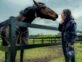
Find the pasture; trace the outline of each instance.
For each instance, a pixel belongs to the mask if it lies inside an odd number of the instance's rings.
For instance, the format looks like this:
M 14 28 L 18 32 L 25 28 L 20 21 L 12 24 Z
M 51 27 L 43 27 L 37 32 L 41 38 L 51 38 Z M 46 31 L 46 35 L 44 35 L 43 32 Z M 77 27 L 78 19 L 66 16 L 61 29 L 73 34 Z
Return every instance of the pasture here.
M 29 49 L 25 50 L 24 57 L 24 62 L 64 62 L 64 59 L 61 45 L 53 45 L 55 46 L 50 46 L 37 48 Z M 76 62 L 82 62 L 82 44 L 78 43 L 76 43 L 75 46 L 75 50 L 76 54 L 75 52 L 76 58 Z M 0 62 L 3 62 L 4 60 L 4 52 L 0 51 Z M 18 53 L 20 53 L 18 50 L 16 58 L 16 62 L 20 62 L 19 61 L 20 54 Z M 31 42 L 33 41 L 29 40 L 30 43 L 29 44 L 33 43 Z M 37 44 L 41 42 L 37 41 L 36 44 L 37 42 Z

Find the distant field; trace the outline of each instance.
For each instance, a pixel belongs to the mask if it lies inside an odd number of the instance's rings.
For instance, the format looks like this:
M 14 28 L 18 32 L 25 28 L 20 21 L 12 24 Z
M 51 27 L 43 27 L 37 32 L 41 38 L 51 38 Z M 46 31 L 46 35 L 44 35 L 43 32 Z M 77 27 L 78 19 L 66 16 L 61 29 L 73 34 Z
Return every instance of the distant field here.
M 64 62 L 64 59 L 61 46 L 59 45 L 57 46 L 51 46 L 39 48 L 37 48 L 25 50 L 24 57 L 24 62 Z M 82 62 L 82 44 L 78 43 L 76 43 L 75 46 L 76 58 L 76 62 Z M 4 52 L 0 51 L 0 62 L 3 62 L 4 58 Z M 15 62 L 19 62 L 19 50 L 16 58 L 17 58 L 17 61 Z

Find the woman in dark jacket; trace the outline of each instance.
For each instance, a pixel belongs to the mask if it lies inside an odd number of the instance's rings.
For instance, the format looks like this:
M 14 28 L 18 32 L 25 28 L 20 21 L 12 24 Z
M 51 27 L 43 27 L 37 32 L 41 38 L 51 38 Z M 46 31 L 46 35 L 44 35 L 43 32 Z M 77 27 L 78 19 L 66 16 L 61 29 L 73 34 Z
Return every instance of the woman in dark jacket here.
M 75 55 L 74 48 L 74 44 L 76 37 L 76 24 L 73 17 L 72 16 L 71 11 L 68 9 L 64 9 L 61 15 L 62 21 L 59 25 L 59 28 L 58 28 L 62 35 L 62 46 L 65 58 L 65 62 L 75 62 Z

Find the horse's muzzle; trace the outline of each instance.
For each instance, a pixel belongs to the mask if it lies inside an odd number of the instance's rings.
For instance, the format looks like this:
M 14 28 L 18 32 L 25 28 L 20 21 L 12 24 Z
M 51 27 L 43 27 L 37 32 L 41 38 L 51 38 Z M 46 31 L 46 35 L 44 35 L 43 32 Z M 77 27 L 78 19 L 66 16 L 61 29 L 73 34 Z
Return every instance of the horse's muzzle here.
M 58 15 L 56 15 L 53 19 L 54 22 L 58 17 Z

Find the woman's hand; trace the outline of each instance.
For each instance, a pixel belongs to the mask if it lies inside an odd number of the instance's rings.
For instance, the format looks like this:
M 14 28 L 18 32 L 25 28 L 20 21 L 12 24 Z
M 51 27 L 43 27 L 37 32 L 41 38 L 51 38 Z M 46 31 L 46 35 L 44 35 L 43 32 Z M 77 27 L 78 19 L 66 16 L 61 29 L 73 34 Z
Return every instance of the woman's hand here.
M 74 47 L 75 46 L 70 43 L 68 43 L 68 46 L 74 48 Z

